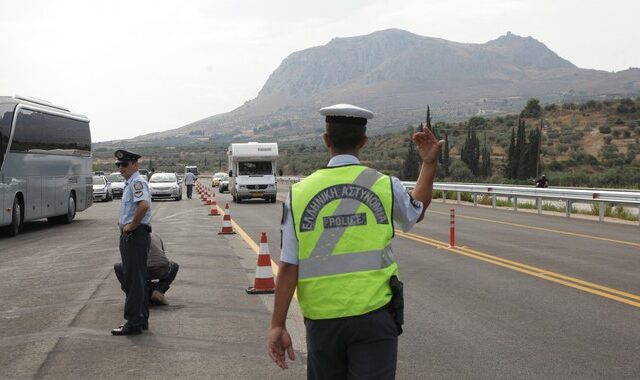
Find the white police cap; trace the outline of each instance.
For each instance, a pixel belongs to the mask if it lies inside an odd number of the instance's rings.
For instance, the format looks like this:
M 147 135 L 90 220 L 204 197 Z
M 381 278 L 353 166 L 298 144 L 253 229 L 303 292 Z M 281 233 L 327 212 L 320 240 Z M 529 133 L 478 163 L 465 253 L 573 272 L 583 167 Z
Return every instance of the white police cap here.
M 342 117 L 361 118 L 367 120 L 373 118 L 374 114 L 370 111 L 366 109 L 356 106 L 349 104 L 337 104 L 331 106 L 320 108 L 320 114 L 327 117 L 335 116 Z

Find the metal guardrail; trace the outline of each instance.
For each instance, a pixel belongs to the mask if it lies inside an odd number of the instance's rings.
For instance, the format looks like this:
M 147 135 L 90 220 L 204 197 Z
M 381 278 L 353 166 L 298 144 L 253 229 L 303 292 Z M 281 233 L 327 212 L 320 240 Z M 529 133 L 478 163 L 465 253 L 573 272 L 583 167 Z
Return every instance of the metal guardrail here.
M 443 192 L 443 201 L 446 201 L 446 192 L 457 192 L 457 202 L 460 203 L 460 193 L 472 193 L 474 207 L 478 204 L 477 195 L 488 195 L 492 197 L 492 207 L 496 208 L 496 197 L 501 196 L 513 199 L 514 211 L 518 208 L 518 198 L 535 199 L 538 213 L 542 214 L 543 200 L 557 200 L 565 202 L 565 211 L 566 217 L 571 217 L 572 202 L 599 202 L 599 221 L 604 222 L 606 203 L 622 204 L 632 207 L 637 207 L 640 216 L 640 191 L 615 191 L 595 189 L 540 188 L 521 186 L 510 186 L 487 184 L 466 184 L 444 183 L 434 183 L 434 190 L 439 190 Z M 402 181 L 403 185 L 408 189 L 415 187 L 416 182 Z
M 514 211 L 518 210 L 518 198 L 534 199 L 539 214 L 543 214 L 543 204 L 544 200 L 553 201 L 563 201 L 565 205 L 565 217 L 571 218 L 572 203 L 598 202 L 599 216 L 599 221 L 604 223 L 606 206 L 609 202 L 638 208 L 639 222 L 640 226 L 640 191 L 617 191 L 597 189 L 540 188 L 525 186 L 511 186 L 488 184 L 467 184 L 445 183 L 434 183 L 434 190 L 439 190 L 443 192 L 442 202 L 446 202 L 446 192 L 457 192 L 457 203 L 461 203 L 461 193 L 471 193 L 474 206 L 478 206 L 478 196 L 490 195 L 492 199 L 492 207 L 496 209 L 497 197 L 506 197 L 513 199 Z M 278 177 L 278 181 L 288 184 L 297 182 L 303 178 L 299 177 Z M 401 181 L 408 190 L 412 190 L 417 182 Z

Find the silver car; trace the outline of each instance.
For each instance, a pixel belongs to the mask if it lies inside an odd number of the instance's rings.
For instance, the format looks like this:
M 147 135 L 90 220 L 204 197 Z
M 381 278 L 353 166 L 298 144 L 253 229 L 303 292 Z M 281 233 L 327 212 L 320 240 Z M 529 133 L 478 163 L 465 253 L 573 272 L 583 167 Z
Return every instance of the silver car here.
M 109 201 L 113 199 L 113 191 L 110 183 L 106 176 L 102 175 L 93 175 L 93 200 Z
M 157 199 L 173 199 L 179 202 L 182 198 L 182 188 L 175 173 L 154 173 L 149 180 L 149 189 L 152 200 Z
M 125 183 L 125 178 L 119 173 L 112 173 L 107 177 L 109 181 L 111 184 L 112 189 L 113 197 L 121 198 L 122 196 L 123 191 Z

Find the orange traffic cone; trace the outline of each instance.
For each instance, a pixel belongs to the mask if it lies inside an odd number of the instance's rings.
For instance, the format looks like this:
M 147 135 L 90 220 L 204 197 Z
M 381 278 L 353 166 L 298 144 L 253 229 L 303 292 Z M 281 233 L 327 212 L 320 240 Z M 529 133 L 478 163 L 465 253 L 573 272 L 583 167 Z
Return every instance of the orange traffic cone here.
M 267 294 L 274 293 L 275 286 L 273 274 L 271 266 L 271 260 L 268 245 L 266 232 L 262 232 L 260 246 L 255 275 L 254 286 L 247 288 L 246 292 L 249 294 Z
M 225 213 L 223 217 L 223 222 L 220 233 L 218 234 L 236 234 L 236 233 L 233 229 L 231 222 L 231 216 L 228 203 L 226 203 L 225 208 Z
M 219 216 L 220 214 L 218 210 L 217 204 L 214 197 L 214 199 L 212 201 L 211 207 L 210 211 L 209 216 Z

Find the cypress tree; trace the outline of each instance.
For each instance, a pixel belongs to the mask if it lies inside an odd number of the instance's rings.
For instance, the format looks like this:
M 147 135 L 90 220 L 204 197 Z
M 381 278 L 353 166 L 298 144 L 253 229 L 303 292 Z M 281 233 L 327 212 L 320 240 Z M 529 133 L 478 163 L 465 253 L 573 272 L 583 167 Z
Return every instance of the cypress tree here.
M 508 150 L 507 160 L 504 166 L 504 176 L 510 179 L 514 179 L 514 168 L 516 160 L 515 159 L 515 130 L 512 128 L 510 143 Z
M 450 174 L 449 169 L 451 164 L 450 153 L 448 137 L 448 133 L 445 133 L 445 141 L 442 158 L 442 166 L 444 170 L 445 176 L 449 176 Z
M 480 156 L 479 141 L 476 135 L 475 129 L 471 127 L 468 127 L 467 137 L 462 148 L 461 153 L 461 159 L 467 166 L 475 176 L 479 176 L 479 160 Z
M 420 166 L 420 161 L 412 139 L 412 133 L 409 138 L 409 146 L 401 171 L 402 179 L 408 181 L 416 181 L 419 174 Z M 422 128 L 422 125 L 418 128 Z
M 491 152 L 487 142 L 486 133 L 484 136 L 484 143 L 482 151 L 482 157 L 480 171 L 480 176 L 487 177 L 491 176 Z

